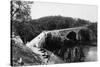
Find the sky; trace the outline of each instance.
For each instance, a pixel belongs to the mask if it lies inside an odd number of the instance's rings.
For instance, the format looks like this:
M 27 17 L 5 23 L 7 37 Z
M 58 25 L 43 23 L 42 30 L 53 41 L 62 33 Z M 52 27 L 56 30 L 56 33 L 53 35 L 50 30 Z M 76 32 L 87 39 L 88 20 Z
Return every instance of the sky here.
M 31 13 L 32 19 L 36 19 L 47 16 L 56 16 L 60 15 L 61 16 L 68 17 L 79 18 L 91 21 L 91 22 L 95 22 L 98 21 L 98 17 L 97 19 L 98 15 L 98 10 L 97 6 L 93 5 L 85 5 L 81 4 L 83 5 L 79 4 L 81 5 L 77 4 L 71 4 L 63 3 L 65 4 L 61 3 L 55 3 L 45 2 L 41 2 L 35 1 L 32 6 L 31 9 Z

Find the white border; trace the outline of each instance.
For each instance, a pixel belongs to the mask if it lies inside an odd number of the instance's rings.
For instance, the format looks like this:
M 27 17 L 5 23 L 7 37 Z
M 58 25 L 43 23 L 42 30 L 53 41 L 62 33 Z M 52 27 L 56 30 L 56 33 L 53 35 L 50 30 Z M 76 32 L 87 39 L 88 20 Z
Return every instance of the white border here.
M 10 0 L 1 0 L 0 5 L 0 67 L 10 67 Z M 47 2 L 51 2 L 64 3 L 79 4 L 95 5 L 99 6 L 98 7 L 98 11 L 99 13 L 100 11 L 100 7 L 99 9 L 100 5 L 100 4 L 99 0 L 27 0 L 30 1 L 36 1 Z M 71 67 L 75 67 L 76 66 L 81 67 L 79 66 L 84 67 L 90 67 L 88 66 L 95 67 L 99 67 L 100 61 L 96 62 L 91 62 L 77 63 L 63 64 L 49 65 L 39 65 L 36 67 L 42 67 L 40 66 L 48 67 L 52 67 L 50 66 L 55 67 L 55 66 L 62 67 L 66 66 Z M 98 28 L 99 30 L 100 25 L 99 24 L 100 19 L 100 15 L 98 12 Z M 99 34 L 98 36 L 98 45 L 100 44 L 99 40 Z M 100 55 L 100 54 L 99 54 L 100 49 L 97 50 L 99 50 L 98 53 L 99 57 Z M 98 34 L 100 33 L 99 31 L 98 29 Z M 34 65 L 33 67 L 35 67 Z M 98 47 L 99 48 L 100 46 Z

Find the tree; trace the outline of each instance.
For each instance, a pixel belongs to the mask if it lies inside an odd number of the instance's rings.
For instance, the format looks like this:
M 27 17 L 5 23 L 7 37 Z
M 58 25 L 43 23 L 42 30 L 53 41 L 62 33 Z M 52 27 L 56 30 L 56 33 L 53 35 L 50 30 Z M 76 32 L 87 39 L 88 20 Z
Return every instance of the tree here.
M 33 1 L 24 1 L 16 0 L 12 0 L 11 3 L 11 26 L 12 32 L 14 32 L 21 37 L 21 38 L 25 43 L 28 37 L 29 32 L 28 34 L 29 30 L 26 30 L 30 28 L 27 28 L 28 26 L 27 24 L 24 24 L 31 20 L 30 12 L 31 13 L 30 11 L 31 7 L 31 3 L 32 5 Z M 21 23 L 20 24 L 20 22 L 21 22 Z M 31 35 L 30 34 L 30 36 L 31 36 Z M 24 36 L 26 37 L 23 37 Z M 26 26 L 27 26 L 27 27 L 26 27 Z
M 12 1 L 11 2 L 11 20 L 14 21 L 14 20 L 22 22 L 23 21 L 27 21 L 31 19 L 30 13 L 30 9 L 31 5 L 30 4 L 34 3 L 30 1 L 22 1 L 18 0 L 14 0 Z

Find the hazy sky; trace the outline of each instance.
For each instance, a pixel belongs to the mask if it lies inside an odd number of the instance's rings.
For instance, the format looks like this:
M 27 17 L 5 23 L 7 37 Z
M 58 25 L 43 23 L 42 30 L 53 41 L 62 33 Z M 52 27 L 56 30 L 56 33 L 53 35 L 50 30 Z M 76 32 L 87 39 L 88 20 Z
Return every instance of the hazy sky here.
M 32 6 L 31 13 L 32 19 L 35 19 L 46 16 L 55 16 L 59 15 L 67 17 L 79 18 L 84 19 L 95 22 L 96 20 L 97 22 L 97 14 L 98 16 L 97 11 L 97 6 L 92 6 L 94 5 L 90 6 L 92 5 L 83 5 L 69 4 L 55 3 L 41 2 L 36 2 L 38 1 L 34 2 Z

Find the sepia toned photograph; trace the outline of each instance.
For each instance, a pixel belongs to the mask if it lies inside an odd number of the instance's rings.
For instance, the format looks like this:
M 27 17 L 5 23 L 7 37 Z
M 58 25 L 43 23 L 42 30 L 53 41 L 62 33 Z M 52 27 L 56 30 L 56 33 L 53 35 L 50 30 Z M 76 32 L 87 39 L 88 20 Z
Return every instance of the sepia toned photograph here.
M 83 63 L 88 62 L 88 63 L 92 62 L 96 62 L 98 61 L 97 52 L 97 46 L 98 48 L 97 41 L 98 34 L 97 36 L 98 15 L 98 8 L 96 5 L 74 4 L 64 3 L 46 2 L 33 1 L 17 0 L 11 0 L 10 3 L 10 30 L 11 28 L 10 41 L 10 64 L 12 66 L 29 66 L 44 65 L 59 64 L 78 63 Z

